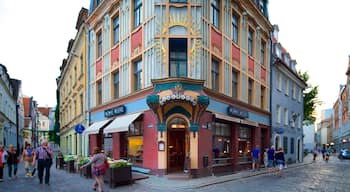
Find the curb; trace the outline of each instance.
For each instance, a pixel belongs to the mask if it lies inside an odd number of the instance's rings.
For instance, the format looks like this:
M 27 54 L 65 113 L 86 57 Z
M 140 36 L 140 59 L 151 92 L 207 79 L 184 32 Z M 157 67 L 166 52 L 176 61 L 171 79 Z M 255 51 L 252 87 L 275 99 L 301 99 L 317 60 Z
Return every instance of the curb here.
M 254 174 L 242 176 L 243 177 L 230 178 L 224 179 L 220 181 L 207 183 L 206 184 L 202 184 L 195 186 L 195 189 L 197 189 L 205 187 L 216 184 L 219 184 L 227 182 L 234 181 L 242 179 L 247 178 L 258 176 L 266 174 L 268 172 L 265 170 Z M 291 168 L 296 168 L 307 165 L 312 164 L 312 162 L 307 162 L 309 163 L 302 163 L 288 167 L 285 169 L 287 170 Z
M 175 189 L 198 189 L 217 184 L 226 183 L 226 182 L 235 181 L 242 179 L 259 176 L 263 175 L 268 173 L 267 170 L 261 170 L 263 171 L 256 172 L 249 174 L 250 173 L 247 174 L 239 175 L 240 172 L 233 174 L 224 176 L 220 178 L 220 177 L 208 181 L 204 181 L 187 185 L 177 186 L 171 186 Z M 312 161 L 310 162 L 305 162 L 296 164 L 292 164 L 288 166 L 285 170 L 288 171 L 288 169 L 296 168 L 308 165 L 313 163 Z M 158 188 L 164 188 L 168 189 L 169 186 L 159 185 L 145 182 L 144 185 L 146 185 Z

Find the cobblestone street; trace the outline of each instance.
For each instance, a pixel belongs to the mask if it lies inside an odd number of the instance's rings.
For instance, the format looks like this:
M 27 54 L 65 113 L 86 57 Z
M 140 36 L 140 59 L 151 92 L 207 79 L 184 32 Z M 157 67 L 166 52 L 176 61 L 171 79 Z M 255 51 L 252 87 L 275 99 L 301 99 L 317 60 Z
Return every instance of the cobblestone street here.
M 165 191 L 183 191 L 187 192 L 198 191 L 207 191 L 224 192 L 229 191 L 233 192 L 250 191 L 255 192 L 267 191 L 271 192 L 290 191 L 305 191 L 344 192 L 349 191 L 350 185 L 350 160 L 339 160 L 333 156 L 328 163 L 318 159 L 315 163 L 307 164 L 295 167 L 290 166 L 284 173 L 282 179 L 275 175 L 262 174 L 255 176 L 249 176 L 249 174 L 254 174 L 250 171 L 246 171 L 244 178 L 238 175 L 242 173 L 233 174 L 239 177 L 231 181 L 226 182 L 217 180 L 223 177 L 211 177 L 181 181 L 177 180 L 170 180 L 163 177 L 152 176 L 148 179 L 140 180 L 130 185 L 120 186 L 114 189 L 110 189 L 106 186 L 104 191 L 129 191 L 142 192 Z M 50 187 L 44 184 L 40 185 L 37 177 L 33 178 L 25 178 L 24 174 L 23 163 L 19 167 L 18 179 L 8 180 L 7 175 L 7 169 L 5 169 L 5 181 L 0 184 L 0 192 L 12 192 L 43 191 L 56 191 L 60 192 L 71 191 L 80 191 L 78 192 L 92 191 L 91 187 L 94 180 L 81 177 L 77 174 L 72 174 L 62 170 L 57 170 L 54 166 L 51 170 L 52 175 Z
M 296 191 L 301 192 L 313 191 L 330 192 L 343 192 L 350 191 L 350 160 L 340 160 L 333 156 L 328 163 L 320 159 L 319 159 L 314 163 L 291 169 L 287 169 L 281 178 L 275 175 L 266 175 L 266 174 L 241 180 L 214 185 L 199 190 L 202 191 L 215 191 L 226 192 L 224 191 L 237 192 L 245 191 L 254 192 L 282 192 L 288 191 L 292 192 Z

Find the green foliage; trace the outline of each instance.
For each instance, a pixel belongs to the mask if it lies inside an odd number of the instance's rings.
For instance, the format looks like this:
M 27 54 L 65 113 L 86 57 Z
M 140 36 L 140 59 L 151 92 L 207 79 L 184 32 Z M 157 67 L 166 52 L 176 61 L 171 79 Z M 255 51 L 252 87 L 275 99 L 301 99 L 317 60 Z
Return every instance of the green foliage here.
M 131 164 L 127 162 L 121 161 L 117 162 L 115 162 L 110 164 L 110 168 L 115 168 L 124 167 L 131 166 Z
M 318 104 L 319 106 L 321 103 L 318 99 L 318 86 L 312 86 L 312 85 L 308 83 L 308 81 L 310 77 L 307 72 L 302 73 L 300 70 L 298 73 L 301 78 L 303 79 L 307 86 L 304 91 L 303 93 L 304 101 L 304 123 L 305 125 L 309 125 L 314 123 L 316 119 L 315 115 L 316 115 L 315 111 Z
M 55 121 L 54 130 L 52 131 L 50 131 L 49 136 L 50 141 L 54 141 L 54 143 L 59 144 L 60 144 L 60 136 L 57 134 L 60 133 L 60 129 L 59 114 L 59 103 L 60 99 L 59 96 L 59 92 L 60 91 L 56 90 L 56 96 L 57 102 L 55 110 Z

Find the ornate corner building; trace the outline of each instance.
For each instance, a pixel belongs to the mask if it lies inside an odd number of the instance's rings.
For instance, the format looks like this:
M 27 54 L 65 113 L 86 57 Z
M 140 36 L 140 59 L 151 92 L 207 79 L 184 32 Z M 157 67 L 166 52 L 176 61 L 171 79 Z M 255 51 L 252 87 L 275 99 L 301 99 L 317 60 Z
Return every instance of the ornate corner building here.
M 162 175 L 184 171 L 193 177 L 209 175 L 215 172 L 243 169 L 251 164 L 251 149 L 258 144 L 262 149 L 270 146 L 270 34 L 273 28 L 268 19 L 267 0 L 254 1 L 250 0 L 212 0 L 208 1 L 196 0 L 157 0 L 151 1 L 133 0 L 129 1 L 113 0 L 91 0 L 87 22 L 89 26 L 88 34 L 87 67 L 88 76 L 87 80 L 88 108 L 90 112 L 89 127 L 83 132 L 83 140 L 89 141 L 85 149 L 91 152 L 94 147 L 101 147 L 112 157 L 130 159 L 140 170 Z

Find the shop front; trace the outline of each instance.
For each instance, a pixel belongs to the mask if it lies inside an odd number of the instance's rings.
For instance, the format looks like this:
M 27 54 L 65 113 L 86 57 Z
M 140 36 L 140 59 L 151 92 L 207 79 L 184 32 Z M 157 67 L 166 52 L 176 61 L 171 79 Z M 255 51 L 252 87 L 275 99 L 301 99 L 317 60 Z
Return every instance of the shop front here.
M 253 112 L 234 106 L 229 105 L 222 108 L 226 108 L 226 113 L 221 113 L 220 109 L 216 108 L 218 112 L 212 112 L 213 116 L 213 121 L 211 125 L 213 141 L 212 148 L 213 152 L 212 167 L 212 173 L 235 171 L 250 168 L 252 163 L 251 152 L 254 147 L 258 147 L 262 151 L 269 146 L 269 127 L 265 124 L 260 123 L 252 120 L 249 114 L 253 114 Z M 260 159 L 264 159 L 262 155 Z
M 93 113 L 91 118 L 99 120 L 84 131 L 90 135 L 90 148 L 97 145 L 102 130 L 106 152 L 110 154 L 113 159 L 125 159 L 133 162 L 133 168 L 139 171 L 158 175 L 177 174 L 185 175 L 189 177 L 199 177 L 212 175 L 212 173 L 238 170 L 250 167 L 251 163 L 251 149 L 258 144 L 262 149 L 269 146 L 269 139 L 268 114 L 261 115 L 249 109 L 230 105 L 226 102 L 218 101 L 215 97 L 210 95 L 210 103 L 207 89 L 202 90 L 204 81 L 185 78 L 166 78 L 152 81 L 153 89 L 142 92 L 138 99 L 124 101 L 115 106 L 108 106 Z M 124 113 L 115 113 L 110 111 L 124 111 Z
M 199 136 L 200 138 L 199 128 L 201 125 L 201 118 L 209 104 L 209 97 L 205 95 L 202 88 L 204 81 L 184 78 L 171 78 L 169 79 L 153 80 L 154 92 L 147 97 L 147 103 L 148 105 L 156 116 L 157 128 L 158 167 L 156 171 L 160 174 L 186 173 L 190 176 L 196 176 L 200 172 L 199 159 L 200 154 L 199 149 Z

